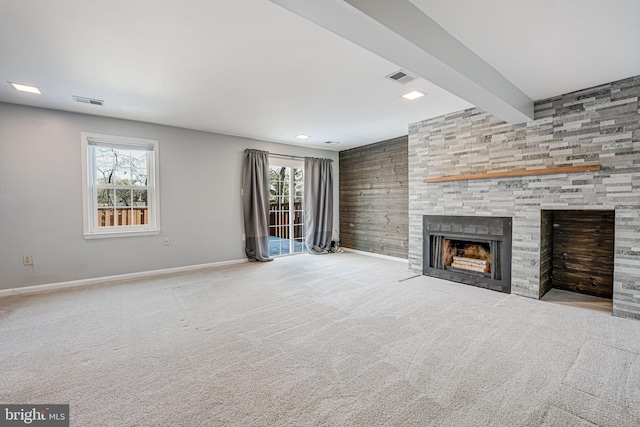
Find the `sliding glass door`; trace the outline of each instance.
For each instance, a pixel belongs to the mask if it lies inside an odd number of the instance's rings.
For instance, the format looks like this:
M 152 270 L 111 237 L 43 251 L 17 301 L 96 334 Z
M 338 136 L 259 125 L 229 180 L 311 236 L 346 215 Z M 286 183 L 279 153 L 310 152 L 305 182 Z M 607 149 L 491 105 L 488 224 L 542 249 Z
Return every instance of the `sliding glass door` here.
M 303 196 L 303 163 L 299 161 L 270 158 L 270 206 L 269 215 L 270 225 L 269 252 L 270 256 L 276 256 L 306 252 L 304 227 Z

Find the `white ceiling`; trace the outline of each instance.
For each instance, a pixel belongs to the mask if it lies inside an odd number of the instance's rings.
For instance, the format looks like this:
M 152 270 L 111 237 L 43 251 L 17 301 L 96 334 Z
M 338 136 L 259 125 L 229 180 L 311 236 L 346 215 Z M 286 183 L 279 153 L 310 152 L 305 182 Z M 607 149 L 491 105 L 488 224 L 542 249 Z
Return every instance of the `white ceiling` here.
M 112 0 L 105 2 L 78 0 L 0 0 L 0 101 L 135 120 L 319 148 L 341 150 L 406 134 L 409 123 L 470 107 L 470 103 L 421 78 L 404 86 L 383 78 L 401 67 L 267 0 L 193 0 L 180 2 L 165 0 Z M 411 0 L 418 7 L 533 100 L 640 74 L 640 24 L 640 0 L 483 0 Z M 43 92 L 41 96 L 16 92 L 5 81 L 38 85 Z M 100 107 L 72 102 L 71 94 L 105 100 L 105 105 Z M 428 96 L 409 102 L 399 97 L 413 88 L 428 92 Z M 312 136 L 304 143 L 294 138 L 300 132 Z M 338 141 L 341 145 L 327 146 L 324 141 Z
M 504 76 L 535 101 L 633 76 L 640 75 L 640 0 L 460 0 L 410 0 L 419 8 L 442 26 L 453 36 L 498 70 Z

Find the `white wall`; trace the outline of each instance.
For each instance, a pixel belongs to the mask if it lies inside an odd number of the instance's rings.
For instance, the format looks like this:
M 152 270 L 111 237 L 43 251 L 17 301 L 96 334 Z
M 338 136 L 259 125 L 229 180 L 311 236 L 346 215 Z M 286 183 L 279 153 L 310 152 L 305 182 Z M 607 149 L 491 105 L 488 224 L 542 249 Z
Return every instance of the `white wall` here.
M 243 153 L 246 148 L 255 148 L 284 154 L 330 158 L 334 160 L 334 229 L 338 229 L 339 220 L 338 193 L 338 153 L 151 124 L 0 103 L 0 289 L 19 287 L 240 259 L 244 258 L 242 207 L 240 192 Z M 80 135 L 82 131 L 159 140 L 162 234 L 155 236 L 84 240 L 82 232 L 81 147 Z M 22 255 L 33 255 L 33 267 L 23 266 Z M 163 246 L 164 236 L 171 238 L 171 246 Z

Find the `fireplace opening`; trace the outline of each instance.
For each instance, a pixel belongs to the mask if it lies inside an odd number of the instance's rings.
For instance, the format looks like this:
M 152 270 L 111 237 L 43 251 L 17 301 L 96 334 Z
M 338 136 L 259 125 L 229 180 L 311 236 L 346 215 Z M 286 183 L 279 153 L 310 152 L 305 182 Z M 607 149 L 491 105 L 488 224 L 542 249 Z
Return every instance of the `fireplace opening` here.
M 553 288 L 602 298 L 611 299 L 613 295 L 615 211 L 611 210 L 542 210 L 541 215 L 541 271 L 540 276 L 541 296 Z
M 495 255 L 500 253 L 500 241 L 480 241 L 446 238 L 443 236 L 431 236 L 432 257 L 430 267 L 436 268 L 500 280 L 501 278 L 501 272 L 499 259 Z M 495 259 L 491 260 L 493 253 Z
M 424 216 L 424 231 L 423 274 L 472 285 L 509 293 L 511 288 L 510 278 L 511 256 L 511 218 L 442 216 L 428 216 Z

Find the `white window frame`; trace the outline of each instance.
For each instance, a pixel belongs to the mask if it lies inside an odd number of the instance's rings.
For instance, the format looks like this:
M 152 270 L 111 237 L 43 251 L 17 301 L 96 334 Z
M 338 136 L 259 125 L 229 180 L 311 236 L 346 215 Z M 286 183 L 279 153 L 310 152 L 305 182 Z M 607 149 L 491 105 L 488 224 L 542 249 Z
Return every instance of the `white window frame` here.
M 81 132 L 82 160 L 83 234 L 85 239 L 90 239 L 156 235 L 160 233 L 159 172 L 159 145 L 157 140 L 145 139 Z M 147 192 L 148 224 L 142 225 L 126 225 L 102 227 L 98 227 L 95 151 L 93 146 L 102 144 L 116 146 L 124 149 L 133 147 L 138 149 L 143 148 L 151 154 L 147 156 Z

